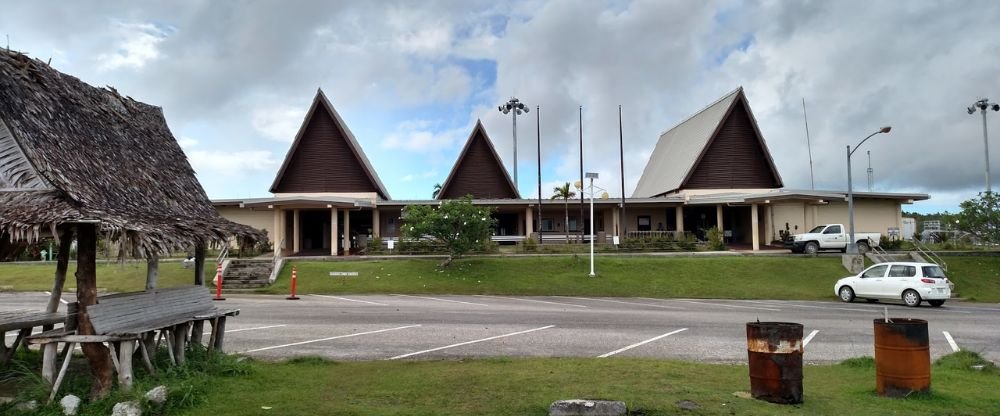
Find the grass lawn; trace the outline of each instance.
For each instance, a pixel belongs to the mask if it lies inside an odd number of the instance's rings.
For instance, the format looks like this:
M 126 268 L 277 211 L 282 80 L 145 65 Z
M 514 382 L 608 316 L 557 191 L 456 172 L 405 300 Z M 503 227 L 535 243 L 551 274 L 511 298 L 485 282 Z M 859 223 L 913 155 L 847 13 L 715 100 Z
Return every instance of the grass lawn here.
M 105 400 L 82 405 L 80 416 L 107 415 L 117 401 L 138 400 L 146 408 L 144 414 L 197 415 L 225 416 L 230 415 L 512 415 L 546 415 L 548 407 L 555 400 L 578 398 L 624 400 L 634 415 L 694 414 L 699 415 L 994 415 L 1000 407 L 1000 371 L 974 353 L 960 352 L 942 358 L 932 365 L 932 394 L 893 399 L 876 396 L 874 360 L 869 357 L 853 359 L 834 365 L 804 366 L 804 404 L 778 405 L 750 399 L 748 368 L 742 365 L 706 364 L 666 360 L 618 358 L 554 358 L 350 362 L 332 362 L 310 357 L 284 362 L 241 361 L 232 356 L 192 353 L 184 366 L 168 367 L 165 349 L 157 355 L 158 367 L 164 369 L 155 379 L 137 367 L 136 389 L 131 392 L 115 391 Z M 19 401 L 43 398 L 47 393 L 37 376 L 15 371 L 9 382 L 20 386 Z M 87 398 L 88 384 L 85 368 L 75 368 L 63 392 Z M 61 415 L 57 402 L 32 412 L 17 412 L 12 404 L 0 405 L 0 414 L 24 416 Z M 153 386 L 165 384 L 171 392 L 163 408 L 146 402 L 140 396 Z M 694 401 L 699 408 L 690 412 L 677 409 L 678 400 Z M 970 365 L 986 363 L 984 371 L 970 370 Z M 22 362 L 38 362 L 37 352 Z
M 251 376 L 219 379 L 206 388 L 207 400 L 184 415 L 273 415 L 278 414 L 375 415 L 547 415 L 549 403 L 559 399 L 592 398 L 624 400 L 634 414 L 651 415 L 680 414 L 676 402 L 689 399 L 701 408 L 689 413 L 703 415 L 767 415 L 776 414 L 815 415 L 934 414 L 967 415 L 991 414 L 1000 409 L 1000 375 L 996 372 L 978 372 L 940 362 L 932 370 L 932 395 L 895 400 L 876 396 L 874 361 L 867 357 L 836 365 L 806 367 L 804 374 L 804 404 L 793 406 L 777 405 L 741 397 L 733 393 L 749 391 L 748 370 L 746 366 L 701 364 L 672 361 L 633 359 L 503 359 L 460 361 L 368 362 L 337 363 L 308 359 L 287 363 L 259 363 Z
M 292 264 L 298 268 L 298 292 L 303 293 L 365 294 L 369 293 L 605 296 L 623 296 L 760 299 L 835 299 L 832 289 L 834 282 L 848 273 L 841 267 L 839 257 L 782 256 L 778 257 L 702 257 L 612 256 L 598 257 L 596 262 L 597 278 L 589 279 L 589 259 L 585 256 L 547 256 L 543 257 L 473 257 L 456 260 L 446 271 L 437 270 L 439 259 L 412 258 L 348 261 L 294 261 L 287 263 L 278 281 L 264 293 L 288 294 Z M 947 257 L 950 277 L 956 282 L 957 292 L 967 299 L 988 302 L 1000 302 L 1000 257 Z M 32 291 L 50 290 L 55 264 L 23 264 L 0 264 L 0 287 L 7 290 Z M 98 286 L 110 291 L 141 291 L 145 281 L 145 263 L 134 262 L 125 264 L 99 264 L 98 269 Z M 185 269 L 179 262 L 167 262 L 160 265 L 160 287 L 190 284 L 193 280 L 193 269 Z M 329 271 L 357 271 L 361 276 L 345 278 L 329 276 Z M 207 280 L 211 279 L 215 269 L 209 266 Z M 68 289 L 74 287 L 72 275 L 67 282 Z

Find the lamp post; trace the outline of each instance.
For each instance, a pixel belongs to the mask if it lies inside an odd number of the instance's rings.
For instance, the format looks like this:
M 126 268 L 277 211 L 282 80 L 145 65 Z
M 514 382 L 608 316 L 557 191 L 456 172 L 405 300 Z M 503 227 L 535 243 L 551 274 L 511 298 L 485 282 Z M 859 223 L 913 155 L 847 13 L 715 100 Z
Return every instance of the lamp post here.
M 982 115 L 983 125 L 983 134 L 985 150 L 986 166 L 986 192 L 991 193 L 991 180 L 989 158 L 986 114 L 988 107 L 995 111 L 1000 111 L 1000 104 L 989 102 L 988 98 L 981 98 L 972 105 L 967 110 L 970 115 L 975 113 L 976 108 L 980 109 Z
M 595 268 L 594 246 L 595 242 L 594 213 L 594 180 L 598 178 L 598 173 L 590 172 L 586 172 L 585 178 L 589 179 L 590 210 L 590 270 L 589 277 L 596 277 Z M 607 199 L 608 197 L 606 190 L 602 196 L 602 199 Z M 598 187 L 598 189 L 604 191 L 603 188 Z
M 849 241 L 847 242 L 846 251 L 849 254 L 858 254 L 857 246 L 855 238 L 854 212 L 853 201 L 853 190 L 851 166 L 851 156 L 863 143 L 875 135 L 881 133 L 890 133 L 891 126 L 885 126 L 876 131 L 865 138 L 856 145 L 852 151 L 851 145 L 847 145 L 847 162 L 848 184 L 849 233 Z
M 498 110 L 504 114 L 512 113 L 513 123 L 513 178 L 515 187 L 518 187 L 517 164 L 517 134 L 516 125 L 517 115 L 530 112 L 530 109 L 522 103 L 517 98 L 512 97 L 508 102 L 498 107 Z

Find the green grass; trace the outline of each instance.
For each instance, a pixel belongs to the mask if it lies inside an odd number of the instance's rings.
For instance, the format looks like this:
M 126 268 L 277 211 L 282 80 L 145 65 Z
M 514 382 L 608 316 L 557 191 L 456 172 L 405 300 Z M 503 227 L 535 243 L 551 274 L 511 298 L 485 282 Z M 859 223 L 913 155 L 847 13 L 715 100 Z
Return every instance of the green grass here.
M 445 271 L 437 269 L 440 259 L 402 257 L 386 260 L 332 261 L 292 261 L 287 264 L 276 284 L 263 292 L 278 294 L 288 294 L 292 264 L 298 267 L 298 292 L 303 293 L 365 294 L 369 293 L 604 296 L 627 296 L 756 299 L 835 299 L 832 287 L 836 280 L 847 275 L 838 257 L 766 256 L 689 257 L 681 256 L 598 256 L 596 262 L 597 278 L 589 279 L 589 257 L 566 256 L 501 257 L 473 257 L 458 259 Z M 947 257 L 949 275 L 957 284 L 956 292 L 970 300 L 1000 303 L 1000 256 L 971 256 L 967 257 Z M 0 288 L 22 291 L 50 290 L 55 264 L 23 264 L 0 264 Z M 145 282 L 145 263 L 135 262 L 124 264 L 98 264 L 98 286 L 110 291 L 135 291 L 143 289 Z M 176 261 L 160 265 L 160 287 L 169 287 L 193 283 L 193 269 L 185 269 Z M 361 276 L 345 278 L 329 276 L 329 271 L 358 271 Z M 75 287 L 72 266 L 66 288 Z M 206 280 L 210 280 L 214 270 L 208 266 Z
M 551 401 L 574 398 L 624 400 L 634 415 L 678 415 L 677 401 L 686 400 L 698 403 L 697 415 L 872 415 L 970 415 L 993 414 L 1000 408 L 1000 373 L 992 365 L 979 372 L 968 367 L 985 361 L 974 353 L 962 352 L 943 357 L 932 366 L 932 393 L 900 399 L 883 398 L 875 395 L 875 366 L 872 357 L 855 358 L 836 365 L 804 366 L 804 403 L 799 405 L 777 405 L 746 398 L 749 387 L 748 368 L 744 365 L 706 364 L 667 360 L 620 358 L 554 358 L 345 362 L 335 362 L 309 356 L 282 362 L 258 362 L 225 355 L 207 354 L 203 350 L 189 351 L 186 366 L 169 367 L 164 349 L 157 356 L 159 375 L 153 378 L 138 367 L 134 392 L 115 391 L 107 398 L 94 402 L 85 399 L 80 416 L 107 415 L 117 401 L 138 400 L 145 408 L 146 414 L 195 415 L 545 415 Z M 19 387 L 18 401 L 37 400 L 43 403 L 46 393 L 39 377 L 29 370 L 6 372 L 7 381 Z M 86 398 L 88 386 L 83 362 L 76 363 L 62 391 Z M 22 416 L 61 415 L 57 402 L 33 412 L 16 413 L 13 404 L 0 405 L 0 414 Z M 161 383 L 170 389 L 168 401 L 163 407 L 146 402 L 140 395 Z M 39 360 L 38 353 L 20 354 L 16 363 L 34 363 Z

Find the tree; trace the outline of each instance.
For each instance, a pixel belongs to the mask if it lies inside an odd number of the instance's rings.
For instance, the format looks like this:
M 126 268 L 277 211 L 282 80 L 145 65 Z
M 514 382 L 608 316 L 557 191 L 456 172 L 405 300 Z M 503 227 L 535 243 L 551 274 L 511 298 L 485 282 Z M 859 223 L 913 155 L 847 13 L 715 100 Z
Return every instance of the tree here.
M 554 193 L 550 199 L 564 199 L 565 223 L 564 221 L 565 227 L 566 242 L 569 243 L 569 233 L 568 200 L 576 196 L 575 192 L 570 190 L 570 183 L 566 181 L 565 185 L 554 187 L 553 191 Z
M 1000 195 L 992 192 L 984 192 L 979 194 L 979 197 L 962 202 L 960 206 L 962 210 L 957 216 L 958 226 L 960 230 L 969 232 L 979 238 L 982 242 L 989 243 L 1000 243 Z
M 437 199 L 437 198 L 440 193 L 442 189 L 442 184 L 438 183 L 434 185 L 434 189 L 432 193 L 432 199 Z
M 445 269 L 454 259 L 474 250 L 486 248 L 497 222 L 492 216 L 492 208 L 473 205 L 471 195 L 457 200 L 442 201 L 439 206 L 413 205 L 404 208 L 402 218 L 402 237 L 411 239 L 431 238 L 443 244 L 448 252 L 448 258 L 439 266 Z

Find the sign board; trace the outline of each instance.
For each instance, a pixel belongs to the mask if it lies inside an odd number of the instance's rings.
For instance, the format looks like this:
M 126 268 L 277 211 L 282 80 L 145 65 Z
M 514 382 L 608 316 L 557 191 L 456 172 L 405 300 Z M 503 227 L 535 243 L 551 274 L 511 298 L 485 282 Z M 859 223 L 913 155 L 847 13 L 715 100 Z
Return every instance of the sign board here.
M 351 277 L 355 277 L 359 276 L 359 272 L 331 272 L 328 274 L 332 277 L 334 276 Z
M 613 236 L 613 243 L 614 245 L 618 245 L 620 244 L 620 240 L 619 236 L 615 235 L 617 236 Z
M 390 250 L 390 251 L 394 249 L 394 240 L 388 240 L 387 245 L 388 243 L 388 250 Z

